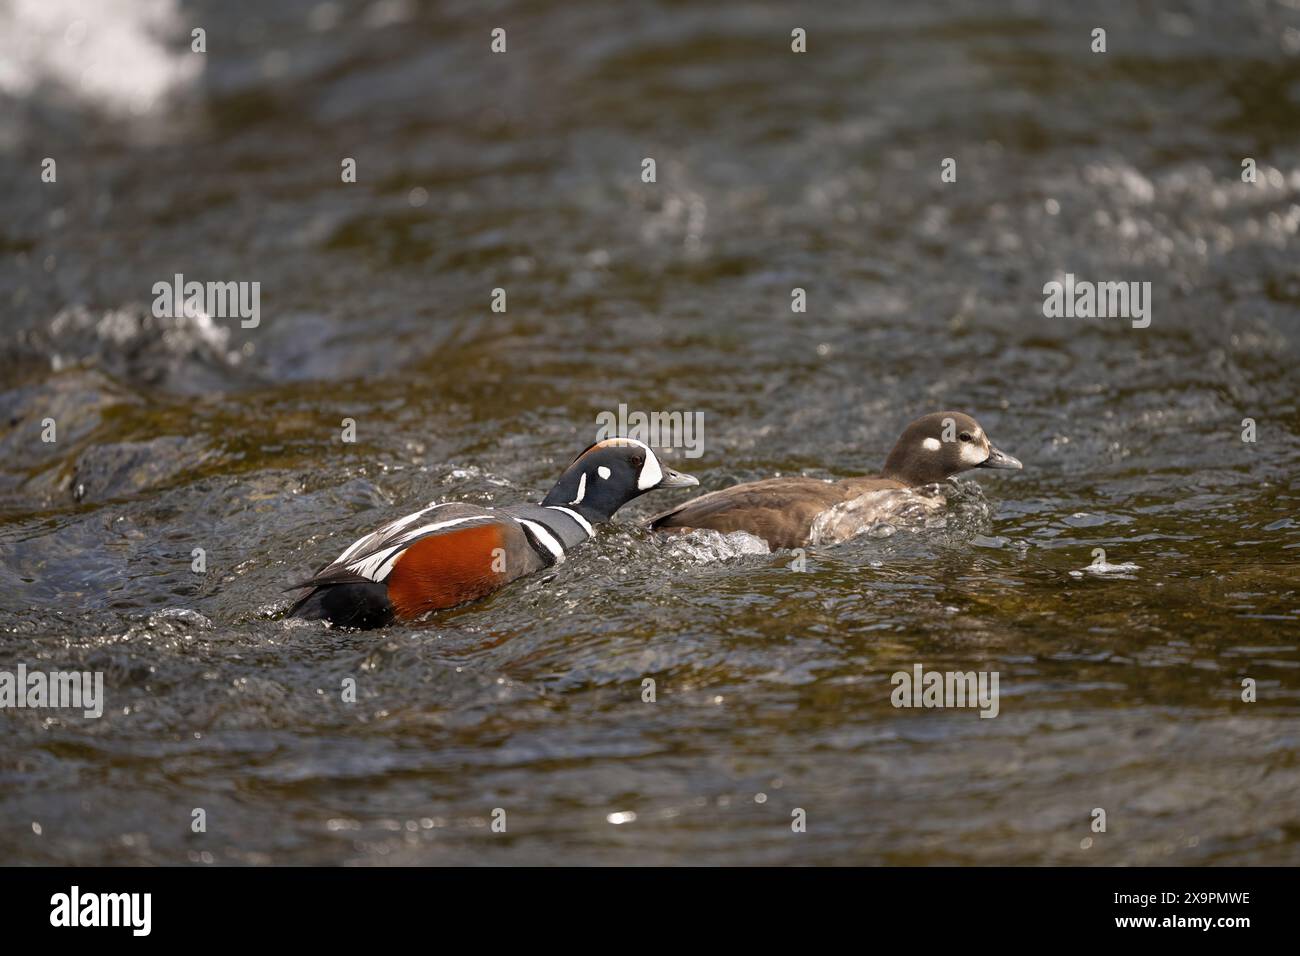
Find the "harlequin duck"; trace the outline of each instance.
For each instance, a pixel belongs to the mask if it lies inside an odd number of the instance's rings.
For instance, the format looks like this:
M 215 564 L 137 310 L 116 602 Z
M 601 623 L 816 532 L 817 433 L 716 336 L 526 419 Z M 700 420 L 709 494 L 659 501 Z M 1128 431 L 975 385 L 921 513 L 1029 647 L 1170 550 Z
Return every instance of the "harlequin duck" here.
M 292 617 L 326 620 L 336 625 L 367 629 L 475 600 L 520 577 L 563 561 L 568 551 L 592 536 L 594 524 L 607 522 L 620 507 L 651 489 L 695 486 L 699 480 L 663 466 L 649 447 L 634 439 L 614 438 L 595 443 L 574 459 L 541 504 L 523 504 L 494 509 L 463 503 L 437 504 L 397 520 L 356 541 L 337 558 L 307 580 L 289 589 L 312 588 L 289 612 Z
M 764 539 L 772 550 L 840 541 L 872 520 L 887 518 L 901 508 L 917 504 L 932 509 L 942 502 L 917 496 L 912 489 L 939 482 L 970 468 L 1021 469 L 1023 463 L 993 446 L 976 420 L 959 412 L 937 412 L 915 420 L 904 430 L 886 461 L 882 475 L 830 482 L 808 477 L 782 477 L 741 484 L 700 496 L 650 519 L 649 527 L 659 530 L 713 529 L 722 532 L 745 531 Z M 851 511 L 854 521 L 836 520 Z

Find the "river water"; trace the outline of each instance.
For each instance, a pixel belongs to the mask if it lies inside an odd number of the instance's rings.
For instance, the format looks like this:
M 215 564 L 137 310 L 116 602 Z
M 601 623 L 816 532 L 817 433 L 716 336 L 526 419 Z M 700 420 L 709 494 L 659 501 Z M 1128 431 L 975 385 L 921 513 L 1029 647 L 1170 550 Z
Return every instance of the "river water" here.
M 855 3 L 842 5 L 633 3 L 51 3 L 5 15 L 0 95 L 0 668 L 102 671 L 108 704 L 101 719 L 19 708 L 0 713 L 0 863 L 397 864 L 1294 864 L 1300 862 L 1300 371 L 1300 11 L 1295 3 Z M 874 471 L 911 417 L 947 407 L 971 412 L 1025 470 L 962 476 L 941 523 L 809 550 L 805 565 L 716 535 L 656 540 L 637 521 L 692 492 L 647 495 L 563 565 L 423 624 L 357 634 L 285 622 L 286 586 L 383 522 L 439 499 L 501 505 L 539 497 L 618 405 L 704 413 L 703 455 L 664 454 L 708 489 L 779 473 L 837 477 Z M 152 286 L 175 276 L 260 283 L 260 322 L 154 318 Z M 1000 711 L 895 709 L 890 675 L 916 666 L 1000 674 Z M 1151 321 L 1045 317 L 1043 286 L 1065 277 L 1151 284 Z M 193 26 L 206 29 L 206 54 L 189 50 Z M 490 52 L 492 28 L 506 29 L 507 53 Z M 807 53 L 790 52 L 793 28 L 807 30 Z

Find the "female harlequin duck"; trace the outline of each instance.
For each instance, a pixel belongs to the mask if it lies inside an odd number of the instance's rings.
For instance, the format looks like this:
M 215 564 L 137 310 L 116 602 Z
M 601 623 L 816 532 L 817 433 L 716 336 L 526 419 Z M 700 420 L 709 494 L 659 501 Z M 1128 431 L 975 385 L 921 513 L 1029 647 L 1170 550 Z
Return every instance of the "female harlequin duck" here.
M 563 561 L 569 550 L 592 536 L 594 524 L 607 522 L 620 507 L 650 490 L 698 485 L 697 479 L 663 466 L 649 447 L 634 439 L 614 438 L 591 445 L 572 462 L 541 504 L 521 504 L 493 510 L 465 503 L 438 504 L 397 520 L 358 540 L 308 580 L 293 587 L 313 589 L 294 605 L 289 616 L 326 620 L 341 627 L 372 628 L 477 599 L 524 575 Z
M 830 482 L 804 477 L 783 477 L 741 484 L 703 495 L 650 519 L 649 526 L 659 530 L 713 529 L 722 532 L 745 531 L 764 539 L 772 549 L 800 547 L 842 540 L 855 530 L 862 530 L 866 519 L 882 520 L 909 502 L 935 502 L 909 493 L 911 489 L 939 482 L 969 468 L 1022 469 L 1022 462 L 994 447 L 974 418 L 958 412 L 940 412 L 924 416 L 908 425 L 891 452 L 880 477 L 862 477 Z M 856 508 L 853 522 L 838 522 L 834 519 Z

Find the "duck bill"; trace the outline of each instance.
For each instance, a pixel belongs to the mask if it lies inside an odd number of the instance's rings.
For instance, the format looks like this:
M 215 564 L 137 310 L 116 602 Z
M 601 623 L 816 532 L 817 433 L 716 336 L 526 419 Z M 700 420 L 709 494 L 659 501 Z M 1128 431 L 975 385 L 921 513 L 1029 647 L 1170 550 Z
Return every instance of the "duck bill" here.
M 1021 470 L 1023 466 L 1020 460 L 990 445 L 990 453 L 987 459 L 976 467 L 1004 470 Z
M 654 487 L 659 489 L 666 488 L 679 488 L 696 486 L 700 483 L 696 477 L 662 466 L 663 477 Z

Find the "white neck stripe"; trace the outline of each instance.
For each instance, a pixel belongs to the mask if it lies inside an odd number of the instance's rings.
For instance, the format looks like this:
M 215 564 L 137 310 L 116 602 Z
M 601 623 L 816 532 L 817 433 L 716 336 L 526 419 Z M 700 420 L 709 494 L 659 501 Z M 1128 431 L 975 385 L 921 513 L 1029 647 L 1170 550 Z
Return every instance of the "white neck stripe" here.
M 560 506 L 545 506 L 550 510 L 556 510 L 566 514 L 578 523 L 585 531 L 589 537 L 594 536 L 594 532 L 589 522 L 582 516 L 578 513 L 566 507 Z
M 555 559 L 554 563 L 558 564 L 564 562 L 565 554 L 563 547 L 544 526 L 537 522 L 521 518 L 515 518 L 517 522 L 528 529 Z

